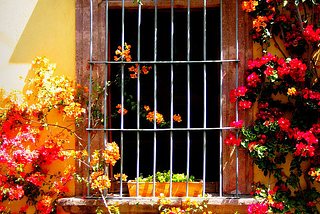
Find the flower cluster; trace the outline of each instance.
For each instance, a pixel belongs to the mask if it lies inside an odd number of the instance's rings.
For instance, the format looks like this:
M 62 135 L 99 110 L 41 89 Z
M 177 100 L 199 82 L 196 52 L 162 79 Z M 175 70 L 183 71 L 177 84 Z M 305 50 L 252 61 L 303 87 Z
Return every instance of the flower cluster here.
M 107 173 L 109 173 L 109 166 L 114 166 L 116 163 L 120 158 L 119 148 L 117 144 L 114 142 L 110 143 L 106 143 L 105 148 L 103 151 L 95 150 L 92 155 L 91 161 L 90 161 L 89 165 L 91 172 L 90 177 L 90 181 L 91 189 L 98 189 L 101 193 L 106 189 L 110 188 L 111 184 L 111 181 Z M 122 177 L 123 181 L 127 179 L 127 175 L 123 174 Z M 118 179 L 120 176 L 120 174 L 116 174 L 113 178 Z M 83 155 L 79 156 L 82 157 Z
M 125 43 L 124 48 L 123 50 L 121 46 L 118 46 L 118 48 L 115 52 L 116 56 L 114 56 L 114 60 L 116 61 L 123 60 L 121 61 L 131 62 L 132 58 L 130 54 L 131 45 L 127 45 L 127 43 Z
M 26 198 L 28 205 L 34 206 L 38 213 L 56 213 L 57 198 L 61 197 L 69 191 L 67 183 L 74 178 L 74 168 L 64 163 L 66 171 L 62 173 L 57 173 L 53 171 L 49 170 L 52 163 L 61 162 L 69 158 L 64 146 L 69 143 L 69 136 L 66 132 L 73 133 L 73 130 L 66 127 L 61 126 L 57 123 L 52 124 L 48 122 L 48 117 L 54 108 L 60 113 L 62 119 L 65 117 L 77 118 L 81 117 L 85 111 L 75 99 L 74 83 L 68 78 L 64 76 L 52 76 L 56 66 L 51 64 L 47 58 L 41 57 L 36 57 L 32 63 L 32 69 L 35 73 L 35 77 L 28 80 L 26 94 L 15 91 L 8 93 L 1 89 L 0 94 L 0 184 L 0 203 L 6 201 L 18 201 Z M 25 206 L 20 209 L 19 213 L 26 213 L 30 206 Z M 11 213 L 14 211 L 8 210 L 7 213 Z M 30 99 L 32 95 L 34 99 Z
M 205 211 L 205 210 L 207 207 L 207 201 L 206 199 L 199 203 L 196 201 L 191 201 L 191 199 L 190 198 L 186 198 L 185 201 L 182 202 L 182 207 L 180 207 L 170 206 L 171 202 L 171 200 L 166 198 L 164 194 L 160 192 L 160 196 L 158 200 L 157 199 L 157 203 L 159 206 L 159 210 L 161 214 L 188 214 L 197 213 L 208 214 L 212 214 L 212 212 L 210 211 Z
M 140 112 L 141 116 L 146 118 L 146 120 L 152 123 L 154 122 L 154 118 L 156 118 L 156 122 L 159 126 L 164 127 L 170 126 L 170 122 L 166 122 L 163 115 L 157 111 L 150 111 L 150 106 L 145 105 L 141 108 Z M 129 74 L 125 79 L 124 83 L 127 84 L 130 80 L 138 78 L 138 73 L 140 74 L 142 73 L 146 75 L 151 71 L 152 67 L 150 66 L 136 64 L 128 68 Z M 127 107 L 125 109 L 120 103 L 116 107 L 116 114 L 110 115 L 115 117 L 119 114 L 127 115 L 128 109 L 135 110 L 137 107 L 137 103 L 133 100 L 133 96 L 125 92 L 124 94 L 126 103 L 122 104 Z M 131 45 L 125 44 L 123 49 L 119 46 L 115 52 L 116 56 L 114 56 L 114 61 L 122 61 L 131 62 L 132 58 L 130 54 Z M 182 120 L 180 114 L 173 114 L 173 121 L 180 123 Z M 121 85 L 121 81 L 119 77 L 116 77 L 115 83 L 119 88 Z M 122 65 L 125 66 L 125 64 Z
M 163 122 L 164 122 L 164 120 L 163 115 L 157 112 L 156 113 L 156 123 L 159 124 Z M 154 111 L 150 112 L 149 112 L 146 117 L 148 121 L 149 120 L 151 122 L 155 121 L 154 120 L 155 114 L 154 116 Z
M 316 31 L 313 30 L 314 26 L 312 25 L 307 25 L 304 30 L 303 34 L 305 37 L 305 38 L 307 41 L 316 42 L 320 40 L 320 29 L 316 29 Z
M 139 76 L 137 76 L 138 74 L 138 64 L 134 65 L 136 66 L 132 66 L 128 68 L 128 72 L 129 71 L 134 73 L 130 73 L 130 77 L 133 79 L 135 79 Z M 144 65 L 140 71 L 139 69 L 139 72 L 140 74 L 142 70 L 143 74 L 148 74 L 152 67 L 151 66 L 147 67 Z
M 246 11 L 246 12 L 250 12 L 254 11 L 256 6 L 258 5 L 258 1 L 252 0 L 248 0 L 250 1 L 243 1 L 242 4 L 242 9 Z
M 316 205 L 319 201 L 320 192 L 314 185 L 320 181 L 319 166 L 320 162 L 319 129 L 318 119 L 320 115 L 320 87 L 318 79 L 318 64 L 319 54 L 318 47 L 320 39 L 319 20 L 319 15 L 317 3 L 309 1 L 259 0 L 255 1 L 243 1 L 242 7 L 253 19 L 252 36 L 253 40 L 261 45 L 262 56 L 254 60 L 248 60 L 248 69 L 245 75 L 245 85 L 239 87 L 230 91 L 230 100 L 233 104 L 237 101 L 239 110 L 257 106 L 254 123 L 244 127 L 232 122 L 229 126 L 238 128 L 237 136 L 233 129 L 225 138 L 225 144 L 230 145 L 238 145 L 246 149 L 256 165 L 269 180 L 268 187 L 260 183 L 254 183 L 254 195 L 258 202 L 248 207 L 248 213 L 318 213 L 319 211 Z M 283 57 L 279 57 L 267 52 L 271 40 Z

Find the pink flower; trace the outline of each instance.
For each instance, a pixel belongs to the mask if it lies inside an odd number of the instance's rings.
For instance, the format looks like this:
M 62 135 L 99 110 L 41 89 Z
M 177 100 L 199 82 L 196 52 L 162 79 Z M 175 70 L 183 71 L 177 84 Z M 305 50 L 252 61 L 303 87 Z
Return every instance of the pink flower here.
M 247 84 L 248 86 L 257 87 L 257 84 L 260 83 L 261 83 L 261 79 L 259 77 L 259 75 L 258 75 L 254 72 L 248 76 L 246 80 L 247 82 Z
M 250 214 L 264 214 L 268 213 L 268 205 L 263 203 L 262 204 L 258 203 L 256 204 L 252 203 L 254 204 L 249 205 L 247 211 Z
M 303 155 L 301 156 L 306 157 L 308 156 L 310 157 L 314 156 L 315 147 L 314 149 L 314 147 L 310 145 L 306 145 L 303 143 L 298 143 L 300 144 L 296 144 L 296 150 L 294 154 L 297 156 Z
M 234 121 L 230 123 L 230 127 L 233 127 L 241 129 L 243 126 L 243 120 L 238 120 L 240 121 Z
M 289 130 L 290 126 L 290 122 L 289 120 L 284 118 L 280 118 L 277 123 L 278 123 L 279 126 L 282 131 L 286 131 Z

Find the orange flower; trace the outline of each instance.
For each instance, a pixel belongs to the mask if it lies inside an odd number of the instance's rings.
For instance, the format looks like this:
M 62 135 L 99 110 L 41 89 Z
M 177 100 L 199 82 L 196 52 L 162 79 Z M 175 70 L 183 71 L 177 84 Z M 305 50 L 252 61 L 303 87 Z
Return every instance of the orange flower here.
M 92 179 L 91 187 L 94 189 L 98 188 L 101 191 L 105 189 L 110 187 L 111 185 L 111 183 L 108 177 L 109 176 L 103 175 L 101 175 L 96 178 L 97 179 Z
M 148 74 L 149 72 L 149 70 L 145 67 L 147 66 L 143 66 L 142 68 L 142 72 L 145 74 Z
M 129 62 L 131 61 L 131 55 L 129 55 L 130 53 L 131 45 L 127 45 L 127 43 L 125 43 L 124 50 L 122 50 L 122 49 L 119 45 L 118 48 L 115 52 L 116 56 L 114 56 L 114 60 L 117 61 L 119 61 L 121 59 L 126 61 Z M 122 57 L 117 57 L 119 55 Z
M 78 83 L 77 86 L 78 90 L 79 89 L 81 88 L 81 84 Z
M 145 105 L 144 104 L 144 108 L 146 111 L 150 111 L 150 107 Z
M 137 78 L 137 74 L 130 74 L 130 78 L 134 79 Z
M 246 11 L 246 12 L 250 12 L 254 11 L 256 6 L 258 5 L 258 1 L 250 0 L 248 1 L 243 1 L 242 5 L 242 9 Z
M 180 122 L 182 121 L 181 117 L 178 113 L 178 115 L 174 114 L 176 115 L 173 115 L 173 120 L 179 123 Z
M 119 109 L 118 112 L 120 115 L 121 113 L 121 104 L 119 104 L 115 107 Z M 123 110 L 123 115 L 127 114 L 127 111 L 124 107 Z
M 123 181 L 127 181 L 127 178 L 128 176 L 124 174 L 122 174 L 122 182 Z M 114 177 L 117 181 L 120 177 L 121 175 L 120 173 L 116 173 L 118 174 L 114 175 Z
M 262 30 L 261 27 L 265 28 L 268 25 L 265 23 L 269 21 L 267 17 L 263 16 L 257 16 L 257 20 L 256 18 L 253 22 L 253 28 L 256 28 L 255 30 L 257 31 L 255 32 L 260 32 Z
M 164 122 L 164 120 L 163 115 L 157 112 L 156 113 L 156 118 L 157 124 L 159 124 L 163 122 Z M 154 110 L 153 112 L 149 112 L 147 116 L 146 116 L 148 121 L 153 122 L 154 120 Z
M 102 158 L 107 162 L 105 163 L 112 164 L 114 166 L 118 159 L 119 160 L 120 158 L 119 149 L 118 145 L 114 142 L 110 143 L 108 143 L 107 142 L 106 147 L 102 154 Z
M 131 66 L 131 67 L 127 69 L 132 72 L 136 72 L 136 70 L 137 70 L 135 66 Z
M 88 87 L 83 87 L 83 88 L 85 92 L 86 93 L 90 92 L 89 91 Z

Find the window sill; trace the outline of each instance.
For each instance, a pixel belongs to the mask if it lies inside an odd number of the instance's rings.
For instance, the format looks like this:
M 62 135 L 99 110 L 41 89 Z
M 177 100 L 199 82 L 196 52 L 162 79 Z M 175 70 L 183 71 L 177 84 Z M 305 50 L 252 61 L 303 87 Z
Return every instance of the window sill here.
M 246 196 L 239 198 L 217 197 L 209 198 L 208 203 L 208 209 L 214 213 L 227 214 L 233 214 L 237 211 L 240 213 L 246 213 L 247 208 L 251 203 L 256 202 L 254 198 Z M 158 199 L 156 198 L 131 198 L 125 199 L 110 199 L 106 202 L 111 205 L 118 201 L 120 208 L 120 214 L 131 213 L 158 213 L 158 206 L 155 204 Z M 58 205 L 62 207 L 64 211 L 73 214 L 83 214 L 81 213 L 91 214 L 96 213 L 95 211 L 97 207 L 103 208 L 104 206 L 102 199 L 86 199 L 80 198 L 73 197 L 69 198 L 62 198 L 58 200 Z M 172 206 L 181 206 L 183 199 L 181 198 L 170 199 L 172 202 Z M 204 199 L 199 198 L 193 198 L 191 199 L 200 202 Z

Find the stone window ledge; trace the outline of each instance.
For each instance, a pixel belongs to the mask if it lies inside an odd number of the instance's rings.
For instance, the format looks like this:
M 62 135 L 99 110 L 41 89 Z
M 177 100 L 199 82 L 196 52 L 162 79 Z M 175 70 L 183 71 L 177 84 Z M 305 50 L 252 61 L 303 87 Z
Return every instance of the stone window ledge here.
M 208 209 L 214 213 L 225 214 L 233 214 L 237 211 L 240 213 L 246 213 L 247 208 L 251 203 L 255 202 L 255 199 L 251 197 L 231 198 L 225 197 L 214 197 L 208 199 Z M 156 204 L 157 198 L 129 198 L 127 199 L 107 199 L 108 206 L 116 203 L 118 203 L 120 207 L 120 214 L 131 213 L 158 213 L 158 207 Z M 74 197 L 69 198 L 62 198 L 58 200 L 58 205 L 62 207 L 65 211 L 71 214 L 91 214 L 96 213 L 95 211 L 97 207 L 104 208 L 104 205 L 102 199 L 86 199 Z M 169 200 L 173 201 L 171 202 L 172 206 L 181 206 L 183 198 L 174 198 Z M 193 198 L 191 199 L 200 202 L 204 200 L 201 198 Z

